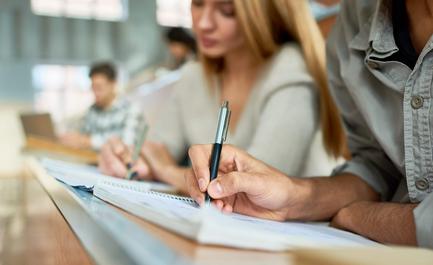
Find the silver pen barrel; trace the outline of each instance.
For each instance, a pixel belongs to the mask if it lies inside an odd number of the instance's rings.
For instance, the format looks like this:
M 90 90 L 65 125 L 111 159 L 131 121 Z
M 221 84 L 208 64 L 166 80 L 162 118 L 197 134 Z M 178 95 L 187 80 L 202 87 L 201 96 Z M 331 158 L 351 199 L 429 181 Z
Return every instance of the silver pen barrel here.
M 218 125 L 215 139 L 215 143 L 217 143 L 221 144 L 225 141 L 227 136 L 229 123 L 230 115 L 230 110 L 229 108 L 228 101 L 224 101 L 220 109 L 218 121 Z

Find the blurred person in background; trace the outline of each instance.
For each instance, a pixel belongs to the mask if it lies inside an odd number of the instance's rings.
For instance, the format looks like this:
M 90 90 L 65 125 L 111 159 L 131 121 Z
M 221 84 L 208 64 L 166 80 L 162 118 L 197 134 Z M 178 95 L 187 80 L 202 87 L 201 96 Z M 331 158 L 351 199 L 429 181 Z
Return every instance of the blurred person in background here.
M 172 65 L 168 67 L 173 70 L 178 69 L 187 62 L 191 60 L 195 60 L 197 50 L 196 46 L 196 42 L 193 36 L 185 29 L 178 27 L 173 27 L 166 30 L 165 38 L 168 46 L 169 53 L 173 59 Z
M 127 91 L 134 91 L 144 84 L 149 85 L 157 84 L 166 78 L 171 73 L 175 80 L 177 80 L 179 75 L 178 70 L 186 63 L 190 61 L 195 61 L 197 57 L 197 52 L 196 41 L 193 35 L 186 29 L 179 27 L 171 27 L 166 29 L 163 37 L 168 49 L 168 58 L 158 65 L 151 67 L 147 67 L 132 77 L 128 84 Z
M 103 62 L 94 64 L 91 68 L 89 74 L 91 81 L 91 86 L 94 97 L 94 103 L 89 109 L 80 123 L 80 128 L 79 132 L 68 132 L 60 136 L 61 143 L 74 148 L 78 148 L 99 150 L 104 143 L 111 137 L 116 136 L 122 139 L 126 143 L 133 144 L 135 137 L 136 130 L 144 120 L 140 110 L 132 105 L 128 102 L 117 97 L 117 72 L 114 66 L 110 63 Z

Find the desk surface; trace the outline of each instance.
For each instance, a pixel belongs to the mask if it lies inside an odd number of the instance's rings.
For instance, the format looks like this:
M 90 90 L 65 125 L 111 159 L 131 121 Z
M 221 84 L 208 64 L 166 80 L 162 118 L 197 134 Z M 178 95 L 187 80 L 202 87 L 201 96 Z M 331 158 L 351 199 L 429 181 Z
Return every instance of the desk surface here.
M 91 260 L 80 243 L 46 192 L 36 179 L 23 176 L 19 178 L 0 178 L 0 259 L 2 264 L 41 264 L 48 265 L 61 264 L 69 264 L 73 265 L 77 264 L 92 264 Z
M 54 141 L 38 137 L 31 136 L 26 138 L 26 144 L 24 148 L 25 152 L 36 154 L 40 154 L 46 156 L 54 156 L 57 158 L 61 157 L 65 159 L 77 162 L 92 164 L 96 164 L 98 154 L 92 150 L 71 148 Z
M 348 264 L 355 260 L 354 264 L 406 264 L 413 263 L 425 265 L 430 264 L 433 257 L 433 252 L 419 249 L 405 249 L 381 248 L 365 250 L 323 251 L 314 250 L 301 251 L 296 253 L 284 252 L 276 253 L 233 249 L 213 246 L 204 246 L 169 232 L 102 201 L 85 191 L 74 189 L 59 182 L 47 175 L 40 174 L 32 168 L 31 173 L 27 167 L 25 174 L 19 178 L 0 178 L 0 264 L 126 264 L 212 264 L 278 264 L 294 264 L 296 259 L 296 264 Z
M 212 246 L 203 246 L 165 230 L 104 202 L 86 192 L 73 189 L 51 178 L 42 177 L 27 170 L 26 175 L 18 179 L 0 179 L 0 258 L 7 264 L 33 264 L 37 259 L 37 264 L 238 264 L 292 264 L 292 256 L 289 252 L 277 253 L 241 250 Z

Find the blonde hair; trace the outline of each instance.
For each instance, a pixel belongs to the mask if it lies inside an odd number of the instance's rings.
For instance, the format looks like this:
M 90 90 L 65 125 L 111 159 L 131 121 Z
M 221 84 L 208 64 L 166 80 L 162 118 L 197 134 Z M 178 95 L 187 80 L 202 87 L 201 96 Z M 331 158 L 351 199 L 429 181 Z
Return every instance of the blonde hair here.
M 307 67 L 316 84 L 319 96 L 320 112 L 320 119 L 324 145 L 327 152 L 335 157 L 339 157 L 343 152 L 345 148 L 345 136 L 341 123 L 338 110 L 330 94 L 326 72 L 325 51 L 325 43 L 317 24 L 312 15 L 307 0 L 233 0 L 235 7 L 237 18 L 246 40 L 247 44 L 258 61 L 264 62 L 279 50 L 282 45 L 292 40 L 296 41 L 301 46 Z M 212 80 L 217 75 L 221 73 L 224 68 L 223 59 L 208 58 L 202 55 L 200 55 L 208 80 Z

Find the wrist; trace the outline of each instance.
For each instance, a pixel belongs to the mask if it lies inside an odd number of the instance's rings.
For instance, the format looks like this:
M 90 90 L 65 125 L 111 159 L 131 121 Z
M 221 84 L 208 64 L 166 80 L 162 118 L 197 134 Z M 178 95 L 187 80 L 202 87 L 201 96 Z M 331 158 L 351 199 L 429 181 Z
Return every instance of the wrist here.
M 152 168 L 153 174 L 156 180 L 167 183 L 170 183 L 170 180 L 175 172 L 176 172 L 176 166 L 174 165 L 160 164 L 156 166 L 154 165 L 150 168 Z
M 312 181 L 309 179 L 304 179 L 289 177 L 288 180 L 289 182 L 287 190 L 287 200 L 286 198 L 287 211 L 286 220 L 307 220 L 311 219 L 309 214 L 311 211 L 310 206 L 312 203 L 312 194 L 314 193 L 313 188 Z
M 335 227 L 336 228 L 348 231 L 355 232 L 353 228 L 353 227 L 357 227 L 353 225 L 353 219 L 354 221 L 353 214 L 357 212 L 355 211 L 354 213 L 354 207 L 356 207 L 358 203 L 362 203 L 361 202 L 357 202 L 343 208 L 338 211 L 332 219 L 331 222 L 331 226 Z

